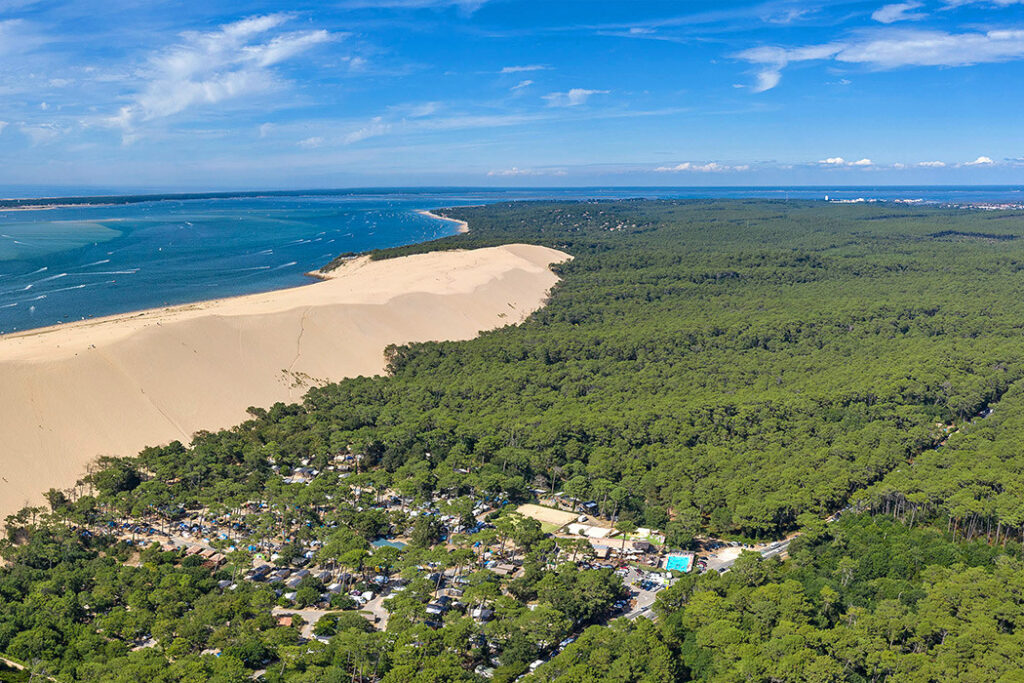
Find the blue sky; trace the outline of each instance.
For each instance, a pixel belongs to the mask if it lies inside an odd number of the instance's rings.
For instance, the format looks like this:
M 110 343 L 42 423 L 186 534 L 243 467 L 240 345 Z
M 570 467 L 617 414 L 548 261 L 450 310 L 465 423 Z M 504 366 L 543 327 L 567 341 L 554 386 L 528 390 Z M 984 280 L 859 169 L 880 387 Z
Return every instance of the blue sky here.
M 0 186 L 199 188 L 265 188 L 426 185 L 510 186 L 819 184 L 824 185 L 1024 183 L 1024 0 L 909 0 L 905 2 L 711 2 L 619 0 L 339 0 L 328 2 L 77 0 L 68 1 L 0 0 Z

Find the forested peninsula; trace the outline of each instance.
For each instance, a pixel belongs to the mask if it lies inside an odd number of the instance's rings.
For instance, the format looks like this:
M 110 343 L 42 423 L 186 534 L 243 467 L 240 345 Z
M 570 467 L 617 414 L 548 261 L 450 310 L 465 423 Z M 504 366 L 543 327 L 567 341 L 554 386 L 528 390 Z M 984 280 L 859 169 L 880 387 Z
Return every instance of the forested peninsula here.
M 1024 681 L 1024 453 L 1018 443 L 1024 418 L 1024 233 L 1024 212 L 941 207 L 750 200 L 514 202 L 436 212 L 470 224 L 469 234 L 371 254 L 379 259 L 427 251 L 532 243 L 569 253 L 547 306 L 523 322 L 464 341 L 388 347 L 388 375 L 314 387 L 299 404 L 250 409 L 251 419 L 235 428 L 145 450 L 134 458 L 104 459 L 73 490 L 48 492 L 49 505 L 9 517 L 0 551 L 0 657 L 0 682 L 44 676 L 61 681 L 514 681 L 902 681 Z M 785 553 L 744 552 L 720 571 L 665 572 L 651 566 L 662 557 L 786 539 Z M 578 537 L 523 504 L 560 508 L 606 534 L 600 542 Z

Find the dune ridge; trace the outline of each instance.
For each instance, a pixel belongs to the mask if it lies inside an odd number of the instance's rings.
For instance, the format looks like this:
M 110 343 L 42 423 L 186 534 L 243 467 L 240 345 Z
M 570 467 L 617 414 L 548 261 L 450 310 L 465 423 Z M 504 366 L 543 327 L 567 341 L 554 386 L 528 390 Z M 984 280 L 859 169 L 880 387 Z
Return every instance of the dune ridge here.
M 231 426 L 246 419 L 246 407 L 298 400 L 311 385 L 355 376 L 381 374 L 385 368 L 383 350 L 387 345 L 430 340 L 461 340 L 507 324 L 517 324 L 543 305 L 557 278 L 549 266 L 571 258 L 560 251 L 532 245 L 508 245 L 477 250 L 435 252 L 379 261 L 359 256 L 331 273 L 319 273 L 320 281 L 291 289 L 137 312 L 0 336 L 0 508 L 0 520 L 27 504 L 42 504 L 45 490 L 70 487 L 99 455 L 132 455 L 147 445 L 190 440 L 194 432 Z

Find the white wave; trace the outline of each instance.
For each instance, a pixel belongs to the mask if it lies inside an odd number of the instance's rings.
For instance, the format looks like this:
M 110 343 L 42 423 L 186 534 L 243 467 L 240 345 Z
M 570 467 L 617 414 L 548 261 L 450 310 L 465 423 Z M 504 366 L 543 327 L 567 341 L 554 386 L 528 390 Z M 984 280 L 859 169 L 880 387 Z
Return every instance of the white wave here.
M 61 273 L 56 275 L 55 275 L 44 278 L 33 284 L 37 284 L 65 277 L 69 274 L 67 273 Z
M 134 269 L 125 270 L 117 271 L 97 271 L 85 273 L 78 273 L 77 275 L 81 276 L 92 275 L 114 275 L 131 274 L 135 274 L 140 271 L 139 267 Z
M 64 291 L 75 290 L 85 288 L 89 286 L 96 286 L 94 285 L 80 284 L 78 285 L 72 286 L 50 290 L 49 293 L 60 292 Z
M 18 302 L 16 302 L 8 304 L 0 305 L 0 309 L 7 308 L 15 307 L 18 306 Z
M 268 249 L 257 253 L 259 254 L 257 255 L 268 255 L 273 254 L 273 249 Z
M 280 265 L 274 268 L 273 269 L 273 270 L 277 270 L 286 268 L 291 267 L 297 265 L 297 262 L 293 261 L 288 263 Z
M 99 265 L 105 264 L 110 262 L 110 259 L 103 259 L 105 260 L 101 260 L 81 266 L 82 268 L 86 268 L 94 266 Z

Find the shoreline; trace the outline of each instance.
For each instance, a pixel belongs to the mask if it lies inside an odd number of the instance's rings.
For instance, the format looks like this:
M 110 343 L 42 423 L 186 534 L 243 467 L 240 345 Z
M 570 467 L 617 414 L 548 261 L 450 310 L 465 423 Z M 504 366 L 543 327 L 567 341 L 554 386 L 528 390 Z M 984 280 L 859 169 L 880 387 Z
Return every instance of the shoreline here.
M 116 313 L 95 317 L 85 317 L 22 330 L 13 330 L 9 332 L 0 332 L 0 342 L 5 338 L 26 335 L 52 329 L 64 328 L 78 324 L 92 323 L 161 310 L 168 311 L 217 301 L 237 299 L 242 297 L 304 287 L 318 281 L 331 280 L 339 266 L 329 271 L 323 269 L 328 263 L 314 270 L 305 272 L 301 274 L 312 281 L 292 286 L 211 299 L 205 299 L 166 306 L 157 306 Z M 457 224 L 456 234 L 464 234 L 469 232 L 468 222 L 436 214 L 428 210 L 414 210 L 415 213 L 438 220 Z M 0 207 L 0 213 L 19 211 L 42 211 L 63 208 L 77 208 L 82 205 L 69 204 L 65 205 L 42 205 L 7 207 Z M 347 263 L 367 257 L 375 249 L 371 249 L 342 259 L 342 263 Z M 114 204 L 89 204 L 90 207 L 114 206 Z M 108 219 L 114 221 L 124 219 Z
M 27 505 L 44 503 L 47 488 L 71 488 L 99 455 L 133 456 L 148 445 L 190 441 L 197 431 L 229 428 L 248 419 L 247 408 L 299 401 L 311 387 L 352 377 L 386 373 L 385 347 L 392 344 L 470 339 L 487 330 L 518 323 L 544 305 L 558 279 L 550 267 L 571 257 L 543 246 L 514 244 L 481 249 L 437 251 L 372 262 L 369 255 L 358 256 L 307 285 L 64 323 L 0 336 L 0 433 L 5 434 L 5 449 L 0 454 L 0 520 Z
M 469 227 L 468 222 L 461 220 L 452 218 L 434 213 L 430 210 L 415 210 L 418 214 L 439 220 L 455 223 L 457 226 L 457 234 L 465 234 L 469 232 Z
M 157 320 L 162 316 L 172 316 L 224 306 L 247 299 L 301 290 L 321 282 L 333 280 L 337 277 L 337 270 L 326 272 L 319 270 L 302 273 L 311 281 L 297 285 L 225 297 L 220 297 L 164 306 L 139 309 L 101 316 L 90 317 L 39 327 L 0 334 L 0 350 L 5 341 L 12 339 L 25 338 L 80 328 L 88 328 L 115 323 L 123 323 L 128 321 Z M 370 256 L 365 254 L 352 257 L 346 264 L 365 259 L 369 262 Z M 0 352 L 0 364 L 4 361 Z

